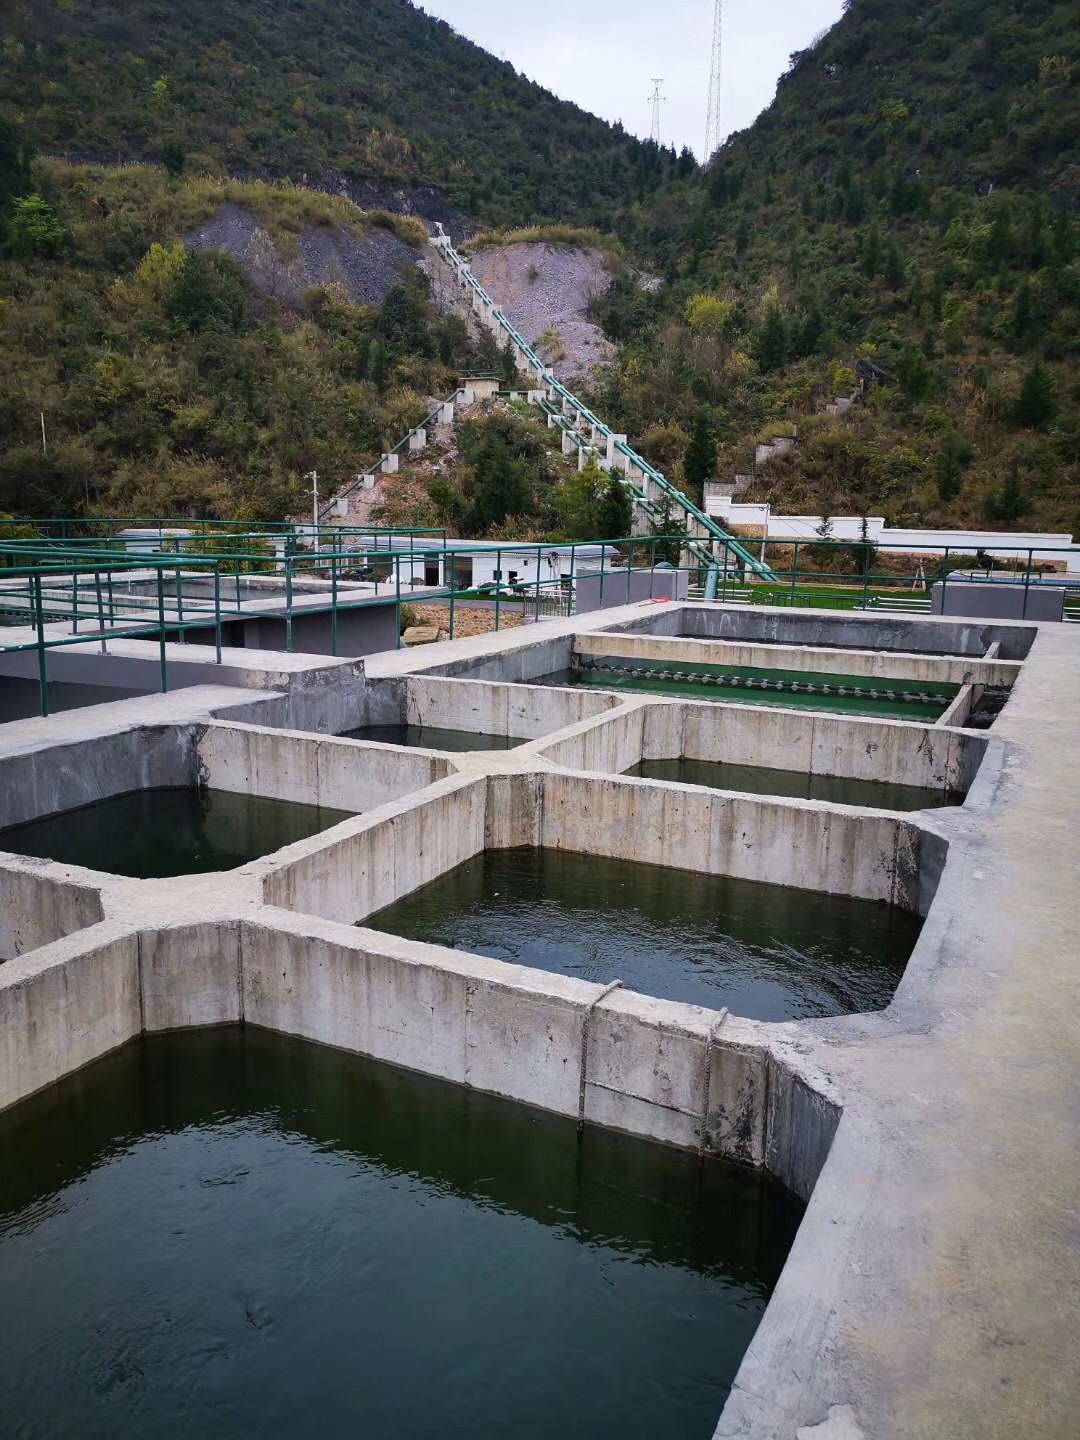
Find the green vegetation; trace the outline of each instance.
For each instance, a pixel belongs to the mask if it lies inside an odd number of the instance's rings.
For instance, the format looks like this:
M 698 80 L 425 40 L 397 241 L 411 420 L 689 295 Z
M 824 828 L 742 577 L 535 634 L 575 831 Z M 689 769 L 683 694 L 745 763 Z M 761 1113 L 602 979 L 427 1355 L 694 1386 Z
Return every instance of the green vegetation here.
M 843 18 L 815 47 L 794 57 L 773 105 L 750 129 L 728 141 L 705 174 L 672 181 L 619 228 L 628 245 L 659 257 L 669 282 L 661 296 L 646 296 L 626 275 L 595 306 L 597 317 L 621 348 L 618 364 L 593 395 L 596 408 L 692 488 L 702 470 L 694 454 L 679 464 L 692 431 L 704 424 L 717 436 L 721 479 L 753 469 L 752 436 L 784 421 L 798 423 L 799 445 L 761 472 L 750 496 L 786 509 L 884 513 L 893 523 L 1002 524 L 1080 531 L 1080 393 L 1076 365 L 1080 317 L 1080 181 L 1074 144 L 1080 129 L 1080 23 L 1075 5 L 1060 0 L 933 0 L 915 10 L 888 0 L 852 0 Z M 824 415 L 825 404 L 856 392 L 853 368 L 860 359 L 875 364 L 864 400 L 843 419 Z
M 379 311 L 352 304 L 333 287 L 308 292 L 302 313 L 291 313 L 252 292 L 239 266 L 226 255 L 186 250 L 179 237 L 226 201 L 250 208 L 282 246 L 302 226 L 343 225 L 361 230 L 374 222 L 343 200 L 261 184 L 169 179 L 163 170 L 90 170 L 48 161 L 26 168 L 9 134 L 0 126 L 0 193 L 9 196 L 0 216 L 8 257 L 0 269 L 0 509 L 30 515 L 84 510 L 265 519 L 306 508 L 305 473 L 317 469 L 325 492 L 349 478 L 425 413 L 427 395 L 452 389 L 458 370 L 492 362 L 487 346 L 473 346 L 461 318 L 438 316 L 421 275 L 389 291 Z
M 254 173 L 339 189 L 339 177 L 435 185 L 471 215 L 495 226 L 552 222 L 610 229 L 614 218 L 694 163 L 691 158 L 637 140 L 555 97 L 437 21 L 399 0 L 304 0 L 300 5 L 256 0 L 26 0 L 5 8 L 0 31 L 0 118 L 21 122 L 32 146 L 127 160 L 157 159 L 169 172 Z

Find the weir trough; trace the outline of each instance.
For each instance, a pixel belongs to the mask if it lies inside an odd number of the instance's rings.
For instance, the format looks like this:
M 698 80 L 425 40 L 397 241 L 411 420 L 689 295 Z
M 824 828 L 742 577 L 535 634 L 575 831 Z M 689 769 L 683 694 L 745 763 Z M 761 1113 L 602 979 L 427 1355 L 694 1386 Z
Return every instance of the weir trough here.
M 17 826 L 135 792 L 182 787 L 347 812 L 349 816 L 219 873 L 142 879 L 0 849 L 0 1111 L 0 1125 L 61 1127 L 76 1081 L 29 1100 L 132 1042 L 168 1087 L 196 1060 L 264 1043 L 269 1087 L 292 1067 L 389 1064 L 411 1072 L 339 1069 L 331 1088 L 389 1090 L 441 1081 L 510 1117 L 542 1114 L 572 1151 L 618 1140 L 693 1166 L 739 1165 L 808 1206 L 767 1308 L 752 1304 L 734 1352 L 716 1343 L 716 1435 L 792 1440 L 809 1437 L 994 1433 L 986 1418 L 1021 1417 L 1031 1367 L 1043 1396 L 1061 1394 L 1068 1326 L 1048 1332 L 1038 1319 L 1069 1251 L 1035 1159 L 1046 1147 L 1071 1170 L 1066 1075 L 1076 1036 L 1063 1021 L 1064 936 L 1075 930 L 1077 898 L 1048 836 L 1068 836 L 1080 793 L 1070 756 L 1080 695 L 1077 638 L 1063 627 L 672 605 L 641 605 L 341 664 L 290 655 L 277 672 L 266 654 L 220 684 L 0 726 L 0 826 Z M 822 947 L 801 947 L 806 1003 L 758 1004 L 749 986 L 675 985 L 679 925 L 732 904 L 765 925 L 769 954 L 792 939 L 800 906 L 841 907 L 868 916 L 867 935 L 896 927 L 884 984 L 845 986 Z M 673 666 L 746 667 L 893 685 L 953 687 L 944 711 L 915 720 L 535 683 L 596 656 Z M 580 892 L 599 871 L 607 946 L 562 964 L 527 951 L 519 901 L 554 901 L 579 951 L 592 922 Z M 709 786 L 627 773 L 662 764 L 737 767 Z M 475 950 L 461 918 L 475 899 L 509 905 Z M 968 1341 L 998 1312 L 1019 1347 L 1003 1357 Z M 989 691 L 1005 700 L 989 732 L 962 723 Z M 537 1150 L 538 1184 L 523 1208 L 562 1203 Z M 705 926 L 694 938 L 697 983 L 721 947 Z M 437 904 L 410 935 L 406 917 L 462 882 L 466 904 Z M 106 1087 L 128 1062 L 119 1054 L 77 1082 Z M 960 1252 L 969 1257 L 963 1295 L 939 1299 Z M 242 1127 L 257 1094 L 221 1093 Z M 859 803 L 815 798 L 823 783 L 848 784 Z M 676 1402 L 650 1428 L 684 1434 Z M 151 1041 L 162 1032 L 215 1026 L 235 1031 Z M 668 1192 L 659 1159 L 639 1193 Z M 379 725 L 405 744 L 345 737 Z M 776 793 L 794 775 L 806 778 L 807 796 Z M 436 1163 L 419 1154 L 401 1160 L 411 1176 Z M 516 875 L 528 884 L 508 901 L 500 886 Z M 326 1060 L 297 1041 L 349 1052 Z M 1021 1261 L 1039 1254 L 1037 1287 Z M 455 731 L 443 746 L 409 742 Z M 272 1224 L 256 1204 L 251 1225 Z

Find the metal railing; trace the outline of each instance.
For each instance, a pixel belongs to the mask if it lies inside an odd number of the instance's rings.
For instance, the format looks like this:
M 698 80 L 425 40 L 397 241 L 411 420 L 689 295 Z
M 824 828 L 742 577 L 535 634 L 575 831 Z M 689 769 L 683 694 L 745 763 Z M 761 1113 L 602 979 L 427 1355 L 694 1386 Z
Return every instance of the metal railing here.
M 317 653 L 339 655 L 341 617 L 372 606 L 393 607 L 397 643 L 410 606 L 437 613 L 439 628 L 455 639 L 464 614 L 492 631 L 574 613 L 582 580 L 596 581 L 600 608 L 625 602 L 634 575 L 650 574 L 648 593 L 634 593 L 634 599 L 707 594 L 718 603 L 927 614 L 933 583 L 947 587 L 978 568 L 971 552 L 949 551 L 914 575 L 899 573 L 884 547 L 839 541 L 745 542 L 721 546 L 713 564 L 675 567 L 685 536 L 630 537 L 604 542 L 473 544 L 435 546 L 361 546 L 358 536 L 339 529 L 321 549 L 290 553 L 261 570 L 249 568 L 265 557 L 257 537 L 229 537 L 238 547 L 204 555 L 185 551 L 119 556 L 104 542 L 81 537 L 61 552 L 54 542 L 33 539 L 0 542 L 0 654 L 36 652 L 41 714 L 48 714 L 48 652 L 76 645 L 96 645 L 104 655 L 112 641 L 136 639 L 156 644 L 160 690 L 167 691 L 170 640 L 213 645 L 215 664 L 221 664 L 232 624 L 272 618 L 283 625 L 283 650 L 295 651 L 297 622 L 317 616 L 329 617 Z M 1019 618 L 1027 616 L 1031 594 L 1049 586 L 1065 588 L 1065 619 L 1080 620 L 1080 547 L 1062 547 L 1058 564 L 1074 563 L 1075 573 L 1053 572 L 1031 547 L 1017 546 L 1015 560 L 977 575 L 984 582 L 1022 588 Z M 745 562 L 748 542 L 771 548 L 769 583 Z M 669 579 L 681 567 L 686 583 Z

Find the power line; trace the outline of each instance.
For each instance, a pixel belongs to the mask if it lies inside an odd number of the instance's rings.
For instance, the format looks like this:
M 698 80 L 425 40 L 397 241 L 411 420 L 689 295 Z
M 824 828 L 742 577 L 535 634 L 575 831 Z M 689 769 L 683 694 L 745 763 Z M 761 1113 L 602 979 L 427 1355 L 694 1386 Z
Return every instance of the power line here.
M 710 77 L 707 107 L 707 118 L 705 148 L 703 163 L 707 164 L 721 143 L 721 62 L 722 40 L 722 0 L 715 0 Z

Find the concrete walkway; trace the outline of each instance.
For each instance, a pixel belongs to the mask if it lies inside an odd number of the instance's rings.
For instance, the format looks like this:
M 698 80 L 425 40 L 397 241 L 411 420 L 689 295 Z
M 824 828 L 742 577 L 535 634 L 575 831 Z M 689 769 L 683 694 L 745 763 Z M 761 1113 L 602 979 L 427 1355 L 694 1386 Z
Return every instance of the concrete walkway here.
M 908 977 L 887 1016 L 872 1018 L 853 1041 L 849 1024 L 820 1024 L 820 1046 L 812 1058 L 843 1092 L 846 1110 L 791 1259 L 742 1369 L 717 1435 L 855 1440 L 863 1436 L 894 1440 L 1071 1440 L 1080 1433 L 1080 1096 L 1080 872 L 1073 840 L 1080 799 L 1076 714 L 1080 713 L 1080 636 L 1065 627 L 1043 626 L 1012 698 L 994 728 L 994 739 L 1010 742 L 1003 767 L 979 779 L 973 800 L 989 824 L 954 818 L 967 843 L 954 843 L 931 915 L 937 962 Z

